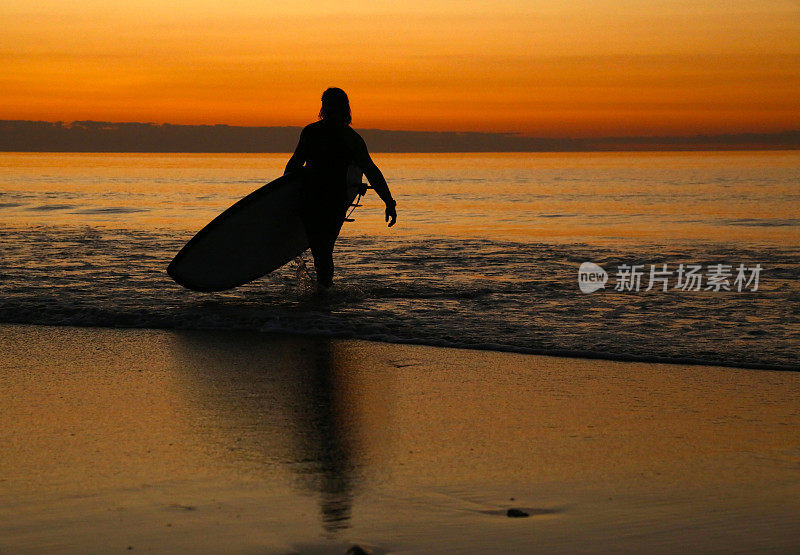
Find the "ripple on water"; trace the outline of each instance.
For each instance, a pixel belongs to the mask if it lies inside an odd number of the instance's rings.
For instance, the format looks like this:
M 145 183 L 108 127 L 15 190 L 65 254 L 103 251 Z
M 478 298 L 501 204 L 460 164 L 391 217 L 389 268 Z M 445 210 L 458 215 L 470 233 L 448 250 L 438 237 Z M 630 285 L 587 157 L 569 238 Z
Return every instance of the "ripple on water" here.
M 246 329 L 368 338 L 392 341 L 528 352 L 578 353 L 621 358 L 699 360 L 738 365 L 797 366 L 796 353 L 800 347 L 800 317 L 791 310 L 799 297 L 800 253 L 790 249 L 697 244 L 665 249 L 658 245 L 640 245 L 621 254 L 605 247 L 480 239 L 393 240 L 343 236 L 337 244 L 337 285 L 327 297 L 316 297 L 292 264 L 236 290 L 212 294 L 195 293 L 178 287 L 165 273 L 165 267 L 184 242 L 170 231 L 114 230 L 55 226 L 32 228 L 3 228 L 0 292 L 0 321 L 60 325 Z M 609 269 L 628 260 L 676 264 L 680 261 L 761 263 L 765 267 L 759 292 L 619 292 L 611 288 L 585 296 L 577 289 L 577 266 L 590 259 Z

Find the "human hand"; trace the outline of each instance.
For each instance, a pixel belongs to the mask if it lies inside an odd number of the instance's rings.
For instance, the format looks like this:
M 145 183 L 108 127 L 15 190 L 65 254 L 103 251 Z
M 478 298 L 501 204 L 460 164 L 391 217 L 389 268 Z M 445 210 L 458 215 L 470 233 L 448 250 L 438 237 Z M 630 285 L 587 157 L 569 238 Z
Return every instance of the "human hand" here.
M 396 207 L 396 202 L 386 203 L 385 216 L 385 221 L 388 222 L 388 227 L 392 227 L 396 222 L 397 218 Z

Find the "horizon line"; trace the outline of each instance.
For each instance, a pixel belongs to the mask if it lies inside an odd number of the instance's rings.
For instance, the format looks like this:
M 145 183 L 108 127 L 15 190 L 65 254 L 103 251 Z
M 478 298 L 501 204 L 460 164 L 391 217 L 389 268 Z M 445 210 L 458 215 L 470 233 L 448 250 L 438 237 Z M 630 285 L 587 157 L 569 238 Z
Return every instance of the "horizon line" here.
M 524 139 L 564 141 L 581 140 L 613 140 L 636 139 L 650 140 L 657 139 L 667 139 L 719 137 L 764 136 L 784 135 L 795 133 L 800 133 L 800 128 L 786 128 L 774 131 L 765 131 L 753 130 L 718 132 L 692 132 L 673 134 L 633 135 L 581 135 L 559 136 L 537 135 L 514 131 L 437 130 L 390 129 L 374 127 L 360 127 L 351 125 L 352 128 L 364 131 L 375 131 L 389 133 L 429 134 L 478 135 L 491 135 Z M 83 123 L 121 125 L 147 125 L 157 127 L 204 127 L 208 128 L 221 127 L 244 129 L 302 129 L 306 125 L 246 125 L 222 123 L 179 123 L 148 121 L 119 121 L 87 119 L 75 120 L 52 120 L 38 119 L 34 120 L 18 119 L 0 119 L 0 123 L 36 123 L 59 124 L 66 128 Z
M 225 124 L 182 124 L 143 122 L 115 122 L 95 120 L 76 120 L 71 122 L 38 120 L 0 120 L 0 152 L 112 152 L 261 153 L 292 153 L 303 126 L 237 126 Z M 580 152 L 631 151 L 800 150 L 800 128 L 768 133 L 759 132 L 677 135 L 585 137 L 538 137 L 506 132 L 468 131 L 427 131 L 358 129 L 373 152 L 461 153 L 478 152 Z

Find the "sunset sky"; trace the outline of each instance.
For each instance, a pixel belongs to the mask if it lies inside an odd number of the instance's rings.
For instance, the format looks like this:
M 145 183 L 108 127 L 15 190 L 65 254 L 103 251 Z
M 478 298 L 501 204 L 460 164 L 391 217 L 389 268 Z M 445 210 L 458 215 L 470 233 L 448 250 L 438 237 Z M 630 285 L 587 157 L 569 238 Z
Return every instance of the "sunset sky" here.
M 350 94 L 355 128 L 505 131 L 548 137 L 763 132 L 800 128 L 800 3 L 796 0 L 527 0 L 457 2 L 450 0 L 359 0 L 284 2 L 257 0 L 132 0 L 125 3 L 106 0 L 4 0 L 0 5 L 0 119 L 146 121 L 190 124 L 221 123 L 236 125 L 302 125 L 315 119 L 321 93 L 327 86 L 340 86 Z

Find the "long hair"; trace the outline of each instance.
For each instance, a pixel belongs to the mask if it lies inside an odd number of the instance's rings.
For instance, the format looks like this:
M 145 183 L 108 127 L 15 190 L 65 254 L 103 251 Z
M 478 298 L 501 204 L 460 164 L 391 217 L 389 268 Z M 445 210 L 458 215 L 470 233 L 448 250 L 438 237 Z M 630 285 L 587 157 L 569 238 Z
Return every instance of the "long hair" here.
M 321 109 L 319 113 L 319 118 L 326 121 L 334 123 L 339 123 L 343 125 L 349 125 L 352 121 L 351 113 L 348 96 L 341 88 L 329 88 L 323 92 Z

